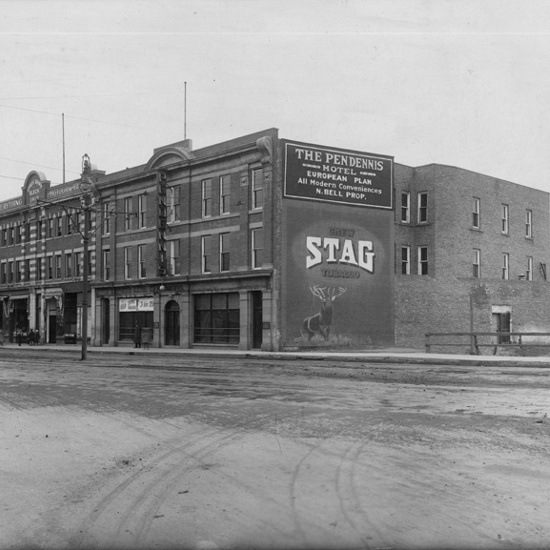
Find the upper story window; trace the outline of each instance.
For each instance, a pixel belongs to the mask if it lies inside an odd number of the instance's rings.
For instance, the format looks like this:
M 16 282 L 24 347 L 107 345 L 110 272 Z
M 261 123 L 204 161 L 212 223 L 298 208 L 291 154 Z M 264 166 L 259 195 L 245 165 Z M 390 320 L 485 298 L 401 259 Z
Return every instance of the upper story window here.
M 531 281 L 533 280 L 533 257 L 529 256 L 528 255 L 527 260 L 526 280 Z
M 167 223 L 173 223 L 181 220 L 180 194 L 181 190 L 180 186 L 176 186 L 167 188 Z
M 63 219 L 62 215 L 58 215 L 56 219 L 56 234 L 59 238 L 60 237 L 63 235 Z
M 73 259 L 71 254 L 66 254 L 65 257 L 65 273 L 67 278 L 72 278 L 73 274 L 72 259 Z
M 212 238 L 209 234 L 201 237 L 201 254 L 202 260 L 201 265 L 202 269 L 202 273 L 211 273 L 211 242 Z
M 260 168 L 252 170 L 252 209 L 258 209 L 263 207 L 264 199 L 264 185 L 263 170 Z
M 131 251 L 132 253 L 131 247 L 125 247 L 124 250 L 124 275 L 125 279 L 131 279 L 132 277 L 132 256 Z
M 533 237 L 532 218 L 532 210 L 527 209 L 529 210 L 526 210 L 526 238 L 530 238 L 529 239 Z
M 106 281 L 110 280 L 110 250 L 108 249 L 104 249 L 103 252 L 103 279 Z
M 418 194 L 418 223 L 428 223 L 428 192 L 422 192 Z
M 472 221 L 472 227 L 476 229 L 480 229 L 480 206 L 481 202 L 479 198 L 475 197 L 473 198 Z
M 48 237 L 50 238 L 54 237 L 55 233 L 55 220 L 52 216 L 51 218 L 48 218 Z
M 509 256 L 508 252 L 503 254 L 502 275 L 502 279 L 507 280 L 509 279 Z
M 47 279 L 53 279 L 54 277 L 54 257 L 52 256 L 48 256 L 47 259 Z
M 501 209 L 501 230 L 502 234 L 509 234 L 509 205 L 505 204 L 502 204 Z
M 474 278 L 480 278 L 481 276 L 481 250 L 479 249 L 474 249 L 473 252 L 473 272 L 472 274 Z
M 61 255 L 56 255 L 55 258 L 55 278 L 57 279 L 61 279 L 62 277 L 62 259 Z
M 212 214 L 212 179 L 206 179 L 201 182 L 201 207 L 202 209 L 201 214 L 203 218 L 210 217 Z
M 145 278 L 146 276 L 146 254 L 145 245 L 138 245 L 138 250 L 139 278 Z
M 411 250 L 410 246 L 401 246 L 401 275 L 410 275 L 410 262 Z
M 110 216 L 110 205 L 109 201 L 105 201 L 102 205 L 102 234 L 106 235 L 110 234 L 110 221 L 111 223 Z
M 21 228 L 22 230 L 21 224 L 17 224 L 15 228 L 15 243 L 17 244 L 21 243 L 22 237 L 22 233 Z
M 419 246 L 418 249 L 418 275 L 428 275 L 428 246 Z
M 410 192 L 401 192 L 401 223 L 410 223 L 411 219 L 410 218 Z
M 230 214 L 230 175 L 224 175 L 220 177 L 220 215 Z
M 168 262 L 171 275 L 179 275 L 181 270 L 180 263 L 180 239 L 174 239 L 167 242 Z
M 219 245 L 220 255 L 220 271 L 222 272 L 230 270 L 230 233 L 221 233 L 219 237 L 220 237 Z
M 36 260 L 35 264 L 36 274 L 35 276 L 36 280 L 42 280 L 42 258 L 38 257 Z
M 132 197 L 125 197 L 124 200 L 124 231 L 128 231 L 132 229 Z
M 138 228 L 146 228 L 147 204 L 147 194 L 140 194 L 138 197 Z
M 252 229 L 251 234 L 251 264 L 253 269 L 261 269 L 263 262 L 264 250 L 263 237 L 263 231 L 262 227 L 257 229 Z

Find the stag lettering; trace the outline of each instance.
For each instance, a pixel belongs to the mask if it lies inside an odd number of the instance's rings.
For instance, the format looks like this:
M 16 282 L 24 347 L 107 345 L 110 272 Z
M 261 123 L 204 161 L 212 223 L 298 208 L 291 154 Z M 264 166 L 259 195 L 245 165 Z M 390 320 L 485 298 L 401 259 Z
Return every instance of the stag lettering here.
M 320 299 L 321 303 L 320 312 L 303 320 L 302 335 L 307 335 L 309 341 L 314 335 L 318 334 L 323 337 L 325 341 L 329 340 L 332 321 L 332 303 L 348 289 L 344 287 L 334 288 L 336 287 L 328 288 L 315 285 L 309 288 L 313 295 Z
M 306 236 L 306 246 L 309 254 L 306 258 L 306 266 L 308 269 L 320 264 L 324 261 L 328 263 L 336 263 L 354 265 L 372 273 L 374 270 L 374 258 L 375 254 L 372 251 L 373 245 L 372 241 L 359 240 L 356 247 L 351 239 L 346 239 L 342 240 L 335 237 L 328 237 Z

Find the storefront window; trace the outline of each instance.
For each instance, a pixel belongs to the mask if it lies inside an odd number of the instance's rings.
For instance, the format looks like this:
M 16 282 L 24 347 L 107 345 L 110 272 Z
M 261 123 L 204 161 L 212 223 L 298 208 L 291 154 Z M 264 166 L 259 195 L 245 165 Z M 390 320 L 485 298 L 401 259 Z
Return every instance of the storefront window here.
M 194 317 L 194 343 L 222 344 L 239 344 L 240 332 L 239 297 L 238 293 L 221 293 L 219 294 L 210 294 L 196 295 L 194 301 L 195 306 Z

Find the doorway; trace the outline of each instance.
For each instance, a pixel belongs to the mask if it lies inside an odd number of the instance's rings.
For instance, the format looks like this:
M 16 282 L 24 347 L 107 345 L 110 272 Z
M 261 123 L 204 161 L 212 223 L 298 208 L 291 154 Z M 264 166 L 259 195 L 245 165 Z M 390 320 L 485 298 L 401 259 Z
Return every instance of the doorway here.
M 180 308 L 176 301 L 172 300 L 166 305 L 165 312 L 165 345 L 176 346 L 180 346 Z
M 499 333 L 507 333 L 511 332 L 511 308 L 504 306 L 499 306 L 497 307 L 493 307 L 492 316 L 492 331 Z M 510 334 L 499 334 L 497 338 L 497 344 L 510 344 Z
M 262 291 L 251 291 L 252 311 L 252 349 L 261 349 L 263 340 L 263 316 Z

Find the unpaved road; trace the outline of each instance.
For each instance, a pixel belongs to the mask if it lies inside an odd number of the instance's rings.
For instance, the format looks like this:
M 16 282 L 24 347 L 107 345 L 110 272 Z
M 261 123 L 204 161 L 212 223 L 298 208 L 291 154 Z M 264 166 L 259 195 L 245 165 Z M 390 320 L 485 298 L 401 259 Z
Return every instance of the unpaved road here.
M 9 357 L 5 351 L 0 362 L 0 548 L 90 549 L 95 548 L 367 548 L 550 548 L 550 418 L 550 369 L 522 369 L 335 364 L 328 362 L 202 360 L 146 356 L 92 357 L 84 364 L 71 354 L 54 355 L 27 351 Z

